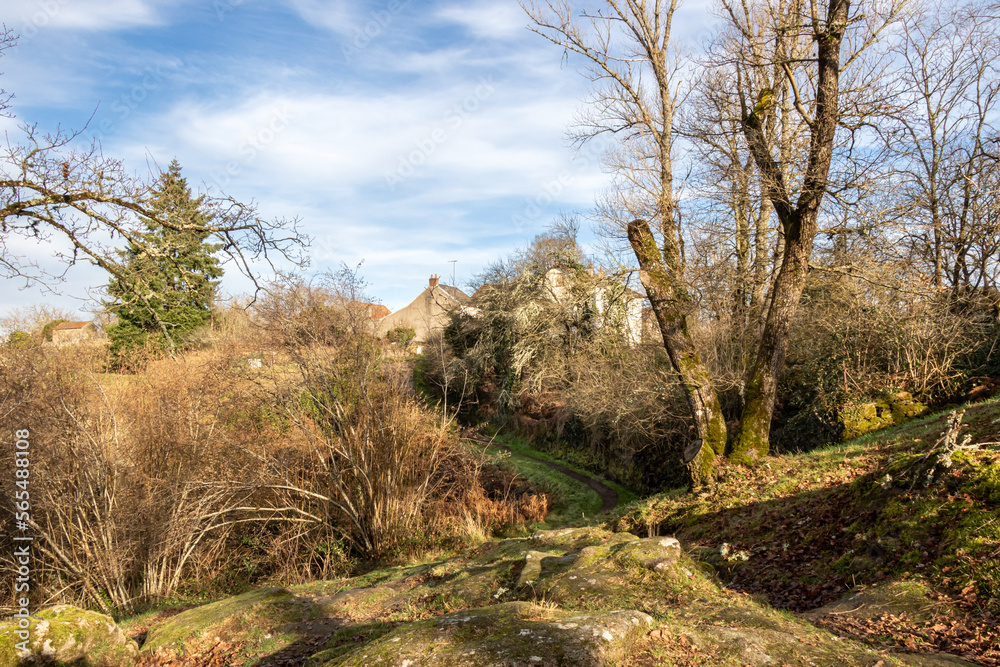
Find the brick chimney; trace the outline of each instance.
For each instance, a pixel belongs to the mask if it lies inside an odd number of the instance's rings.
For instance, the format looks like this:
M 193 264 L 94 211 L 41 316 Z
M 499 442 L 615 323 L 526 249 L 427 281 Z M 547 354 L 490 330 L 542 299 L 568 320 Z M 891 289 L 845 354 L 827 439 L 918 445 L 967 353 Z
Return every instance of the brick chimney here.
M 430 278 L 429 283 L 429 287 L 433 288 L 433 287 L 437 286 L 439 282 L 439 278 L 437 274 L 433 274 Z

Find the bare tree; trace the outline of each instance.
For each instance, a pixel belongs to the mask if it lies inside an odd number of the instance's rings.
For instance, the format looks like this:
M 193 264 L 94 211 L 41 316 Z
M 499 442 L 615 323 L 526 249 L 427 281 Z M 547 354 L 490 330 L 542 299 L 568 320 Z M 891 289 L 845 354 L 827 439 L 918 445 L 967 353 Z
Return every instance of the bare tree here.
M 767 307 L 759 344 L 745 382 L 745 400 L 739 430 L 728 453 L 736 460 L 751 460 L 766 453 L 778 379 L 783 368 L 791 325 L 805 282 L 840 127 L 856 135 L 868 126 L 862 97 L 841 98 L 841 90 L 861 91 L 870 80 L 858 75 L 841 76 L 853 67 L 869 75 L 863 55 L 896 19 L 904 0 L 889 0 L 866 8 L 866 14 L 852 15 L 849 0 L 721 0 L 724 23 L 713 58 L 725 67 L 711 83 L 719 89 L 701 97 L 718 120 L 708 151 L 728 171 L 737 259 L 737 300 Z M 605 1 L 594 12 L 575 15 L 569 3 L 548 1 L 543 5 L 523 4 L 537 33 L 587 60 L 586 74 L 597 87 L 574 138 L 583 142 L 608 133 L 616 140 L 605 161 L 617 178 L 613 191 L 600 203 L 600 213 L 626 233 L 673 365 L 680 375 L 703 447 L 689 463 L 693 483 L 709 479 L 712 461 L 723 449 L 727 433 L 714 386 L 691 335 L 695 304 L 686 268 L 684 224 L 674 175 L 675 121 L 680 102 L 679 65 L 670 52 L 670 28 L 677 0 L 649 3 L 643 0 Z M 773 281 L 764 281 L 767 219 L 773 214 L 777 221 Z M 751 276 L 750 235 L 754 237 L 754 272 Z M 761 202 L 749 203 L 756 189 Z
M 134 286 L 135 298 L 140 303 L 149 298 L 149 289 L 142 277 L 130 271 L 118 250 L 127 243 L 143 247 L 151 226 L 202 235 L 208 242 L 221 244 L 223 254 L 259 288 L 254 264 L 262 260 L 268 263 L 286 259 L 300 264 L 304 259 L 301 251 L 309 240 L 298 228 L 298 219 L 265 220 L 259 217 L 254 206 L 223 195 L 206 200 L 206 222 L 201 224 L 179 221 L 157 212 L 151 203 L 153 183 L 130 174 L 121 161 L 104 155 L 96 143 L 79 150 L 83 133 L 58 130 L 53 134 L 41 133 L 36 126 L 24 124 L 22 143 L 13 143 L 9 137 L 0 149 L 0 272 L 7 277 L 50 286 L 64 279 L 69 268 L 82 260 L 99 266 L 124 284 Z M 54 269 L 14 249 L 17 238 L 47 243 L 58 267 Z M 0 30 L 0 54 L 16 42 L 13 32 Z M 5 110 L 9 97 L 0 92 L 0 114 Z
M 4 51 L 14 45 L 16 41 L 16 34 L 4 24 L 0 24 L 0 57 Z M 8 106 L 13 95 L 0 87 L 0 116 L 9 117 Z
M 655 314 L 671 363 L 680 376 L 698 436 L 684 454 L 691 484 L 696 487 L 712 480 L 714 459 L 724 451 L 728 432 L 713 381 L 695 346 L 690 330 L 695 305 L 686 279 L 682 222 L 674 185 L 674 117 L 679 100 L 677 64 L 671 52 L 670 31 L 678 0 L 658 1 L 651 5 L 641 0 L 605 0 L 596 11 L 575 14 L 571 2 L 549 0 L 542 4 L 521 2 L 533 25 L 531 29 L 555 44 L 586 59 L 585 75 L 596 84 L 592 100 L 579 123 L 574 139 L 581 143 L 608 134 L 618 141 L 606 162 L 616 175 L 616 187 L 600 207 L 605 219 L 626 236 L 641 269 L 640 278 Z
M 932 0 L 907 20 L 902 40 L 894 50 L 901 68 L 894 108 L 889 115 L 885 134 L 886 144 L 894 157 L 891 163 L 893 174 L 883 180 L 894 191 L 895 206 L 889 210 L 890 222 L 905 220 L 907 227 L 896 230 L 900 248 L 934 288 L 965 288 L 996 287 L 1000 272 L 1000 213 L 998 209 L 1000 170 L 1000 140 L 995 122 L 1000 98 L 1000 19 L 989 15 L 987 3 L 975 1 L 953 5 Z
M 775 252 L 780 246 L 780 238 L 772 222 L 770 202 L 764 195 L 761 175 L 742 137 L 736 71 L 731 62 L 708 62 L 700 72 L 678 126 L 678 134 L 687 140 L 692 152 L 692 181 L 697 196 L 687 199 L 688 238 L 690 276 L 703 314 L 721 323 L 727 330 L 727 351 L 717 350 L 724 364 L 712 364 L 717 381 L 739 384 L 753 358 L 753 345 L 760 331 L 764 306 L 774 274 Z M 776 132 L 773 114 L 768 120 L 767 133 Z M 734 373 L 734 378 L 722 378 L 720 374 Z M 784 150 L 792 142 L 781 142 Z
M 42 334 L 46 324 L 60 320 L 65 321 L 75 319 L 78 315 L 70 310 L 46 304 L 33 304 L 33 305 L 12 309 L 0 318 L 0 336 L 5 338 L 16 330 L 38 336 Z
M 828 187 L 838 127 L 845 125 L 851 104 L 841 98 L 844 71 L 860 63 L 861 54 L 874 43 L 883 29 L 897 18 L 901 3 L 869 8 L 867 15 L 852 15 L 849 0 L 770 0 L 752 4 L 722 1 L 733 32 L 733 53 L 738 75 L 742 134 L 761 174 L 765 193 L 779 222 L 782 239 L 781 254 L 756 357 L 746 380 L 744 409 L 729 455 L 736 460 L 751 460 L 767 453 L 778 380 L 783 369 L 791 327 L 807 277 L 814 239 L 819 227 L 820 209 Z M 792 127 L 785 116 L 805 125 L 800 141 L 790 142 L 785 127 Z M 777 113 L 782 131 L 768 133 L 768 118 Z M 859 28 L 848 37 L 852 24 Z

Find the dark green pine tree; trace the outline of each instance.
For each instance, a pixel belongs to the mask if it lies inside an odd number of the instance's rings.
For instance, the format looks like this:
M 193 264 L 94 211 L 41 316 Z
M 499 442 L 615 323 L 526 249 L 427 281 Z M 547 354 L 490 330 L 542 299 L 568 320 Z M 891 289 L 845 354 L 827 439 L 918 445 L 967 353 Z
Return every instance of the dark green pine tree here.
M 192 331 L 209 322 L 214 294 L 223 272 L 214 254 L 223 246 L 207 243 L 207 233 L 190 230 L 190 226 L 205 226 L 213 215 L 203 210 L 203 197 L 193 198 L 176 158 L 162 174 L 147 203 L 155 218 L 143 220 L 148 231 L 129 243 L 127 248 L 121 252 L 123 272 L 112 279 L 108 287 L 109 301 L 104 304 L 117 318 L 117 324 L 108 328 L 112 357 L 122 364 L 136 350 L 149 346 L 172 353 L 184 348 Z M 161 221 L 178 228 L 167 227 Z

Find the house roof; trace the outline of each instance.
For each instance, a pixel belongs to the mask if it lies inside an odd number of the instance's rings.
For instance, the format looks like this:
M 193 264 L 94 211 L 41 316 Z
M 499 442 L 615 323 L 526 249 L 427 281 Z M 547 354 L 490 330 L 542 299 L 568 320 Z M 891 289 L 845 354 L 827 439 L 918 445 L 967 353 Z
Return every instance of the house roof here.
M 429 290 L 438 290 L 442 291 L 451 299 L 460 304 L 465 304 L 469 303 L 470 297 L 457 287 L 443 284 L 438 284 L 432 287 L 428 287 Z
M 471 298 L 474 301 L 478 299 L 491 288 L 496 286 L 490 283 L 489 283 L 485 283 L 476 289 Z
M 355 305 L 367 308 L 370 316 L 372 320 L 377 321 L 390 314 L 391 311 L 385 306 L 381 304 L 377 304 L 361 302 L 352 302 L 352 305 Z
M 53 329 L 54 331 L 73 330 L 77 330 L 85 328 L 88 326 L 93 326 L 93 323 L 88 321 L 83 321 L 79 322 L 63 322 L 57 325 Z

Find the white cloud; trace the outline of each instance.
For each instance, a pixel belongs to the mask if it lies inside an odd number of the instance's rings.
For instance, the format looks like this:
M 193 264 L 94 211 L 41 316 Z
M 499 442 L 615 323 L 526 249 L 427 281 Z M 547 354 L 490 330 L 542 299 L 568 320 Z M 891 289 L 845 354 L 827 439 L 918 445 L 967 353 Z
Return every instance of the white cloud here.
M 193 100 L 181 101 L 160 116 L 141 118 L 142 126 L 159 128 L 151 146 L 149 133 L 140 141 L 155 153 L 162 149 L 189 155 L 182 163 L 198 160 L 207 180 L 218 183 L 245 180 L 264 186 L 281 180 L 289 190 L 348 194 L 364 186 L 378 186 L 387 196 L 394 178 L 440 179 L 435 193 L 445 202 L 449 192 L 473 187 L 484 196 L 530 192 L 538 181 L 560 170 L 570 157 L 560 138 L 576 104 L 569 101 L 520 95 L 514 90 L 505 91 L 502 84 L 474 81 L 456 83 L 451 90 L 421 90 L 372 96 L 367 94 L 307 94 L 250 92 L 234 105 L 209 105 Z
M 60 251 L 68 254 L 68 244 L 55 235 L 47 239 L 37 239 L 20 235 L 7 234 L 4 240 L 4 253 L 10 257 L 22 258 L 35 264 L 41 271 L 50 276 L 59 276 L 65 273 L 65 279 L 52 278 L 41 284 L 35 283 L 33 287 L 25 288 L 26 282 L 23 278 L 9 277 L 4 280 L 4 289 L 0 297 L 0 314 L 11 309 L 45 301 L 68 309 L 81 311 L 92 306 L 95 302 L 91 297 L 96 294 L 96 290 L 108 282 L 108 274 L 86 261 L 80 261 L 68 269 L 65 261 L 54 254 Z M 26 273 L 38 273 L 30 270 Z
M 18 127 L 18 123 L 16 119 L 8 116 L 0 116 L 0 134 L 6 135 L 10 133 L 16 136 L 20 134 Z
M 439 19 L 457 24 L 476 37 L 490 39 L 508 39 L 524 32 L 528 22 L 525 12 L 513 1 L 499 3 L 494 0 L 482 2 L 454 4 L 440 9 L 436 15 Z
M 155 7 L 158 3 L 151 0 L 4 0 L 5 17 L 24 39 L 30 39 L 40 31 L 49 28 L 98 31 L 159 24 L 161 20 Z
M 287 0 L 291 8 L 301 16 L 303 20 L 311 25 L 329 30 L 338 34 L 349 34 L 355 26 L 360 17 L 356 10 L 357 5 L 343 0 Z
M 150 157 L 163 166 L 177 156 L 191 185 L 226 185 L 225 190 L 242 201 L 257 200 L 263 218 L 302 217 L 305 231 L 316 237 L 315 270 L 365 260 L 362 273 L 372 285 L 371 291 L 393 309 L 409 303 L 433 272 L 451 276 L 450 260 L 459 259 L 458 282 L 463 284 L 486 263 L 529 241 L 560 210 L 586 210 L 607 180 L 593 154 L 575 159 L 562 138 L 587 83 L 573 71 L 560 68 L 559 52 L 523 29 L 525 20 L 515 2 L 421 7 L 399 0 L 376 0 L 369 5 L 315 0 L 284 0 L 296 16 L 279 16 L 308 34 L 295 17 L 349 40 L 380 12 L 391 12 L 385 35 L 372 40 L 363 56 L 342 66 L 338 38 L 318 37 L 330 54 L 312 50 L 296 58 L 297 44 L 281 44 L 281 58 L 262 42 L 249 61 L 244 49 L 214 52 L 198 46 L 158 51 L 164 42 L 154 41 L 144 56 L 126 39 L 99 40 L 81 31 L 20 77 L 18 90 L 36 98 L 42 86 L 74 91 L 67 99 L 92 111 L 91 100 L 104 90 L 98 123 L 110 115 L 114 126 L 103 139 L 105 151 L 142 170 Z M 126 95 L 128 103 L 147 74 L 146 63 L 164 70 L 156 85 L 124 115 L 110 106 Z M 227 274 L 223 289 L 232 294 L 248 289 L 249 283 Z M 103 87 L 102 64 L 121 62 L 105 75 L 112 87 Z M 84 54 L 105 53 L 79 63 L 69 45 Z M 212 15 L 201 19 L 226 31 L 237 22 L 216 23 Z M 394 173 L 401 176 L 400 183 L 386 183 Z M 237 7 L 245 0 L 221 0 Z M 293 34 L 285 25 L 276 35 Z M 145 63 L 127 70 L 126 63 Z
M 407 304 L 415 277 L 448 271 L 447 261 L 461 257 L 466 280 L 480 267 L 533 236 L 560 210 L 586 209 L 606 180 L 593 156 L 575 159 L 562 140 L 562 132 L 576 105 L 575 100 L 528 94 L 498 85 L 467 113 L 462 104 L 480 83 L 473 80 L 456 82 L 450 89 L 423 89 L 379 95 L 245 91 L 247 95 L 211 105 L 187 99 L 158 115 L 141 119 L 141 128 L 158 128 L 155 138 L 146 131 L 142 140 L 112 149 L 137 161 L 148 151 L 162 162 L 177 155 L 192 185 L 204 180 L 242 199 L 260 199 L 264 217 L 302 216 L 306 231 L 317 239 L 312 255 L 317 269 L 366 259 L 362 272 L 391 309 Z M 385 181 L 406 159 L 414 163 L 413 172 L 392 190 Z M 516 216 L 526 221 L 518 226 L 511 222 Z

